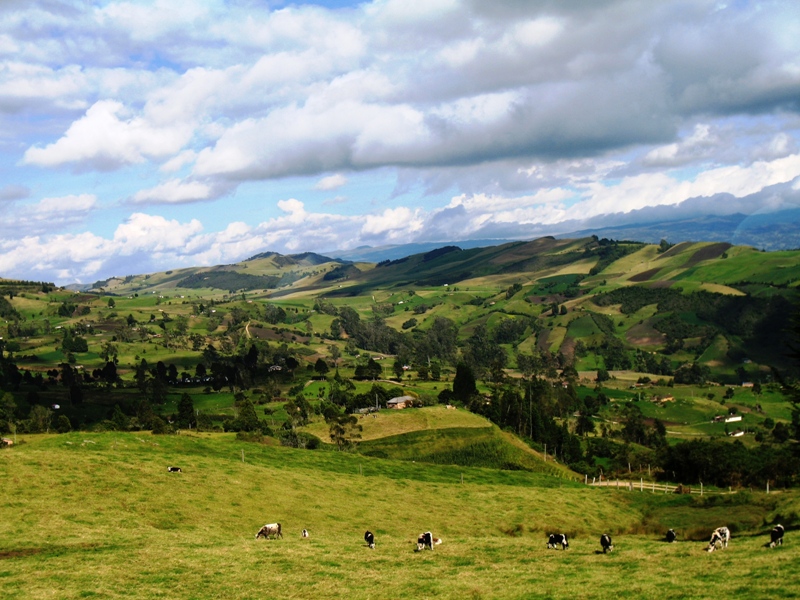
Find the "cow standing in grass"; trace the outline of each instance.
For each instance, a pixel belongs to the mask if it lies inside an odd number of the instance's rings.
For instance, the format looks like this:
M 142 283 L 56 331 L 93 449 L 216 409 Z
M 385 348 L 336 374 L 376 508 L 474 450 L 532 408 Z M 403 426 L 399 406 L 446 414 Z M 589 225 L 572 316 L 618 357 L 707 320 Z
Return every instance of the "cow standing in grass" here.
M 600 539 L 601 546 L 604 554 L 613 551 L 614 546 L 613 545 L 612 540 L 609 534 L 603 534 Z
M 271 535 L 274 535 L 276 540 L 278 537 L 282 538 L 281 527 L 281 523 L 272 523 L 270 524 L 265 524 L 257 533 L 255 537 L 257 539 L 262 536 L 269 541 Z
M 675 541 L 677 536 L 676 532 L 672 529 L 669 529 L 666 534 L 666 542 L 671 543 Z
M 769 548 L 773 548 L 777 545 L 783 545 L 783 538 L 785 530 L 783 526 L 778 524 L 771 530 L 770 534 L 771 540 L 769 544 Z
M 547 548 L 550 549 L 556 549 L 559 544 L 565 550 L 569 548 L 569 543 L 566 534 L 550 534 L 548 539 Z
M 370 531 L 366 531 L 364 535 L 364 539 L 370 549 L 375 549 L 375 545 L 374 534 Z
M 168 466 L 168 472 L 173 473 L 177 472 L 178 473 L 182 473 L 182 469 L 180 467 L 172 466 Z
M 713 531 L 709 544 L 706 550 L 708 552 L 713 552 L 719 543 L 722 548 L 727 548 L 730 537 L 730 530 L 726 527 L 719 527 Z
M 434 537 L 430 531 L 418 535 L 417 544 L 417 550 L 420 551 L 426 548 L 433 550 L 434 545 L 440 545 L 443 541 L 439 538 Z

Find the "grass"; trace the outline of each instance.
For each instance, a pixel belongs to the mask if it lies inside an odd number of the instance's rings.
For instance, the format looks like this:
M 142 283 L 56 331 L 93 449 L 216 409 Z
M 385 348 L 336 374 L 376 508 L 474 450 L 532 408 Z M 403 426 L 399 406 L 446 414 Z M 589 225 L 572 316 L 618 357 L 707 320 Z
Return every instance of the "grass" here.
M 370 415 L 363 416 L 358 422 L 363 428 L 361 434 L 364 441 L 422 430 L 434 430 L 450 428 L 492 428 L 491 423 L 482 417 L 463 409 L 449 410 L 442 406 L 433 406 L 416 409 L 394 410 L 382 410 L 374 417 Z M 328 426 L 324 421 L 320 420 L 312 423 L 302 429 L 315 435 L 324 441 L 329 441 Z
M 29 442 L 3 452 L 0 467 L 4 483 L 0 504 L 0 590 L 6 598 L 253 598 L 265 596 L 285 598 L 547 598 L 557 587 L 558 595 L 587 598 L 634 597 L 706 597 L 712 583 L 714 596 L 755 597 L 795 597 L 800 575 L 796 567 L 800 546 L 792 543 L 791 525 L 784 548 L 763 549 L 771 519 L 799 507 L 794 491 L 768 496 L 749 494 L 717 500 L 589 488 L 534 474 L 404 463 L 333 452 L 314 452 L 243 444 L 226 435 L 157 437 L 139 434 L 74 434 L 25 438 Z M 659 541 L 666 525 L 685 531 L 723 525 L 736 526 L 730 548 L 710 555 L 703 552 L 704 542 L 680 541 L 671 545 Z M 278 541 L 254 541 L 253 535 L 264 522 L 280 520 L 286 538 Z M 427 528 L 445 540 L 435 551 L 414 552 L 416 535 Z M 563 530 L 573 537 L 569 551 L 546 550 L 546 532 Z M 615 552 L 600 555 L 599 534 L 607 530 L 614 534 Z M 377 550 L 366 549 L 361 535 L 367 528 L 376 533 Z M 182 474 L 166 473 L 168 463 L 183 466 Z M 311 531 L 308 540 L 300 537 L 302 527 Z M 463 485 L 456 475 L 465 473 Z

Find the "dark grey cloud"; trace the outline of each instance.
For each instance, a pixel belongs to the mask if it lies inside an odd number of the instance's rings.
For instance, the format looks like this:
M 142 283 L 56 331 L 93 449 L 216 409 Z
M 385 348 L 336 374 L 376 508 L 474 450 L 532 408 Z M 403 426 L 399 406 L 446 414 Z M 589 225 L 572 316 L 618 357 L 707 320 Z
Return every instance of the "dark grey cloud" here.
M 8 184 L 0 189 L 0 201 L 10 201 L 24 199 L 30 197 L 31 191 L 29 188 L 23 185 Z

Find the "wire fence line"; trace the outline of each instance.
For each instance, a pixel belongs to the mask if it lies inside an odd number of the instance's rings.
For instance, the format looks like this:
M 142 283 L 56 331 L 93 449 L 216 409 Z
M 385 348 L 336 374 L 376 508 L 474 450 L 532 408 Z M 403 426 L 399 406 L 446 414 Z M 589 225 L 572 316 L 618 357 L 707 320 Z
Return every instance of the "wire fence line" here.
M 730 489 L 726 490 L 709 490 L 702 485 L 698 486 L 687 486 L 680 484 L 673 485 L 665 483 L 645 482 L 641 479 L 638 481 L 616 480 L 586 481 L 587 485 L 597 487 L 609 487 L 627 491 L 635 491 L 657 493 L 674 493 L 697 494 L 701 495 L 710 494 L 732 494 L 737 492 Z

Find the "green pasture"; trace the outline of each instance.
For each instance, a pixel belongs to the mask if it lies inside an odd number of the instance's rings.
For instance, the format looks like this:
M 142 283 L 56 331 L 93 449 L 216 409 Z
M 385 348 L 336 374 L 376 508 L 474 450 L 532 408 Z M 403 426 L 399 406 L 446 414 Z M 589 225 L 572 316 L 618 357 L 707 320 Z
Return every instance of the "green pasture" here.
M 14 448 L 3 450 L 0 471 L 4 484 L 0 504 L 0 586 L 5 598 L 262 598 L 532 598 L 560 596 L 587 598 L 646 597 L 691 598 L 719 597 L 795 597 L 800 583 L 800 545 L 793 542 L 800 501 L 796 492 L 697 497 L 587 487 L 542 474 L 395 461 L 337 452 L 307 451 L 239 442 L 228 434 L 157 437 L 146 434 L 75 434 L 28 437 Z M 703 551 L 711 529 L 724 524 L 734 530 L 729 549 L 709 554 Z M 771 550 L 764 547 L 769 529 L 778 518 L 788 527 L 787 544 Z M 415 552 L 417 535 L 427 529 L 445 541 L 433 551 Z M 275 521 L 282 523 L 283 540 L 254 540 L 259 526 Z M 566 532 L 571 538 L 569 551 L 545 549 L 546 533 Z M 614 537 L 615 552 L 603 556 L 597 538 L 606 531 Z M 367 549 L 362 536 L 367 528 L 376 534 L 376 550 Z M 678 543 L 663 543 L 663 532 L 671 526 L 679 532 Z M 167 465 L 182 466 L 183 473 L 167 474 Z M 303 527 L 311 533 L 306 540 L 299 536 Z
M 375 414 L 360 415 L 358 424 L 362 426 L 361 439 L 365 441 L 394 436 L 416 431 L 455 428 L 459 429 L 480 428 L 493 428 L 492 424 L 483 417 L 462 409 L 453 410 L 440 405 L 437 406 L 396 410 L 384 409 Z M 325 442 L 329 442 L 329 427 L 321 418 L 301 429 L 313 434 Z
M 699 264 L 689 269 L 679 277 L 682 285 L 687 280 L 725 284 L 744 282 L 765 283 L 779 285 L 794 283 L 800 278 L 800 265 L 797 261 L 796 251 L 760 252 L 752 248 L 734 247 L 728 251 L 729 257 L 725 259 L 721 258 Z

